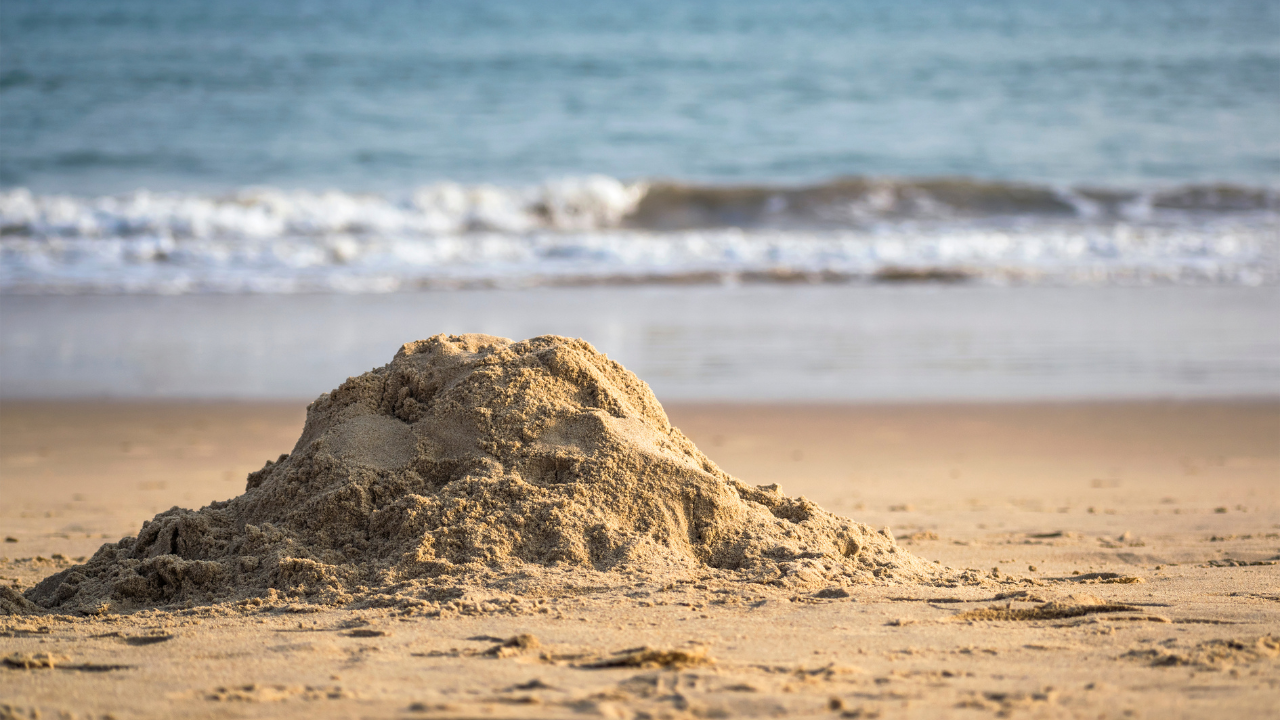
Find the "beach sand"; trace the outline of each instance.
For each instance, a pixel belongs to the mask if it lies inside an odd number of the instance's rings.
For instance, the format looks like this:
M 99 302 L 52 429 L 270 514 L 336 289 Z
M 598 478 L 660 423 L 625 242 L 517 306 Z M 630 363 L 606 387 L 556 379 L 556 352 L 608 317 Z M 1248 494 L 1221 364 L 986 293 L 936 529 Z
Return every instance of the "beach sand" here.
M 395 608 L 327 609 L 277 604 L 86 618 L 17 616 L 0 619 L 0 717 L 172 717 L 724 717 L 789 714 L 834 717 L 1264 717 L 1280 715 L 1280 400 L 1238 401 L 905 405 L 668 405 L 670 419 L 722 468 L 752 484 L 777 483 L 833 512 L 892 531 L 907 550 L 942 565 L 1018 580 L 1003 587 L 858 586 L 845 597 L 720 592 L 698 580 L 653 587 L 626 578 L 535 601 L 538 610 L 513 616 L 476 597 L 463 597 L 436 618 Z M 242 493 L 246 474 L 291 448 L 303 423 L 305 402 L 214 403 L 5 402 L 0 412 L 0 581 L 20 590 L 138 528 L 142 521 L 174 505 L 193 508 Z

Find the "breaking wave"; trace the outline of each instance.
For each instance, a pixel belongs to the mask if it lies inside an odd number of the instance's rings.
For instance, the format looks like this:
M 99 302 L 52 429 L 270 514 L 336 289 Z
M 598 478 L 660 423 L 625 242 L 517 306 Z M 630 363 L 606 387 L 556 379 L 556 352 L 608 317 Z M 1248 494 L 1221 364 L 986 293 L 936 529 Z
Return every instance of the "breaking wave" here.
M 1141 190 L 1064 188 L 960 179 L 913 180 L 848 178 L 806 187 L 702 186 L 657 181 L 632 183 L 592 175 L 521 188 L 443 183 L 419 188 L 401 197 L 251 188 L 223 195 L 136 192 L 128 195 L 87 198 L 34 194 L 22 188 L 0 192 L 0 293 L 379 292 L 432 288 L 618 283 L 936 281 L 1100 283 L 1196 282 L 1247 284 L 1276 283 L 1280 220 L 1280 192 L 1220 184 Z

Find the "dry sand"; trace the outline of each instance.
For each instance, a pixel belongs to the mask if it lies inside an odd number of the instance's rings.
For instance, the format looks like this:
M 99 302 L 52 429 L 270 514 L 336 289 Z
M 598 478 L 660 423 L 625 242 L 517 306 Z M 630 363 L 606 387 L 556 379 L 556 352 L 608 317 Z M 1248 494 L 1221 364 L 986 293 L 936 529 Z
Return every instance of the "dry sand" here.
M 726 590 L 712 577 L 657 584 L 629 576 L 568 589 L 558 596 L 526 599 L 530 610 L 515 613 L 473 596 L 432 614 L 405 608 L 328 609 L 286 600 L 212 611 L 207 606 L 96 617 L 12 617 L 2 620 L 0 702 L 15 716 L 134 717 L 202 716 L 483 717 L 813 715 L 823 717 L 1274 717 L 1280 687 L 1280 436 L 1280 402 L 1259 401 L 1043 405 L 667 407 L 671 420 L 725 471 L 755 485 L 775 483 L 840 515 L 892 529 L 905 548 L 928 561 L 997 577 L 984 585 L 848 585 L 839 593 Z M 304 404 L 183 404 L 5 403 L 0 416 L 0 534 L 18 541 L 0 543 L 4 584 L 24 590 L 174 504 L 192 508 L 241 494 L 245 475 L 291 447 L 302 428 Z
M 348 380 L 308 405 L 306 425 L 293 449 L 248 475 L 244 494 L 197 509 L 172 508 L 145 522 L 137 535 L 104 545 L 86 562 L 50 576 L 22 596 L 0 587 L 0 608 L 12 613 L 103 615 L 154 609 L 285 601 L 345 607 L 392 607 L 439 616 L 466 597 L 515 615 L 533 612 L 527 598 L 559 597 L 572 588 L 630 582 L 663 585 L 695 577 L 730 592 L 770 590 L 842 593 L 848 584 L 971 584 L 989 581 L 973 573 L 948 572 L 901 549 L 889 533 L 829 513 L 805 498 L 789 497 L 775 485 L 753 486 L 724 473 L 673 425 L 645 383 L 582 340 L 549 335 L 518 342 L 487 335 L 439 335 L 403 346 L 390 363 Z

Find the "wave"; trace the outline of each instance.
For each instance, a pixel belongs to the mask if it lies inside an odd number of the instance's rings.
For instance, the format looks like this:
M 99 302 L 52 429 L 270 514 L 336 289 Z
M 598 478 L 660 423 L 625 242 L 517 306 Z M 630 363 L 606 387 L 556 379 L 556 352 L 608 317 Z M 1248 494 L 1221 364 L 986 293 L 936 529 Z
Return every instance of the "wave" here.
M 127 195 L 84 198 L 60 195 L 35 195 L 22 188 L 0 193 L 0 234 L 11 236 L 60 237 L 126 237 L 154 235 L 176 238 L 258 238 L 303 236 L 395 234 L 423 236 L 482 231 L 518 233 L 539 229 L 577 230 L 616 227 L 635 211 L 647 192 L 646 183 L 624 183 L 601 175 L 553 181 L 529 189 L 443 183 L 418 188 L 403 198 L 341 192 L 284 191 L 272 188 L 248 188 L 224 195 L 199 195 L 138 191 Z
M 403 197 L 251 188 L 223 195 L 136 192 L 127 195 L 91 198 L 34 194 L 21 188 L 0 193 L 0 293 L 383 292 L 428 288 L 552 286 L 593 284 L 906 282 L 1275 284 L 1280 277 L 1280 198 L 1274 190 L 1228 186 L 1189 186 L 1141 191 L 1062 188 L 960 179 L 843 179 L 808 187 L 712 187 L 654 181 L 632 183 L 594 175 L 523 188 L 438 184 L 416 189 Z
M 0 193 L 0 234 L 12 236 L 107 237 L 158 235 L 180 238 L 396 234 L 426 235 L 489 231 L 517 233 L 538 230 L 570 231 L 611 228 L 670 230 L 718 228 L 857 228 L 884 221 L 1028 217 L 1112 218 L 1143 222 L 1164 213 L 1280 212 L 1280 192 L 1273 189 L 1223 185 L 1195 185 L 1147 190 L 1067 188 L 956 178 L 905 180 L 849 177 L 811 186 L 702 186 L 660 181 L 628 183 L 600 175 L 559 180 L 524 188 L 441 183 L 418 188 L 403 198 L 339 192 L 282 191 L 270 188 L 248 188 L 220 196 L 139 191 L 125 195 L 83 198 L 61 195 L 36 195 L 22 188 Z
M 959 178 L 945 178 L 912 180 L 847 178 L 807 187 L 703 187 L 674 184 L 654 184 L 626 221 L 631 226 L 658 229 L 735 226 L 758 227 L 836 227 L 863 226 L 887 220 L 940 220 L 1030 216 L 1039 217 L 1117 218 L 1146 221 L 1163 212 L 1247 212 L 1280 210 L 1280 194 L 1273 190 L 1226 185 L 1186 186 L 1142 191 L 1052 187 Z

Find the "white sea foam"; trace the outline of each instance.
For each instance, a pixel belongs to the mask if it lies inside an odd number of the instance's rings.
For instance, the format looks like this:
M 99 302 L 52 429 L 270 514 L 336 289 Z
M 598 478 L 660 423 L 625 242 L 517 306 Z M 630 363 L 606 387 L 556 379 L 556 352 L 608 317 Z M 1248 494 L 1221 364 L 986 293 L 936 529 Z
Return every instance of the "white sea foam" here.
M 397 202 L 381 196 L 337 192 L 287 192 L 270 188 L 250 188 L 222 197 L 140 191 L 127 195 L 85 199 L 54 195 L 38 196 L 22 188 L 0 193 L 0 229 L 11 235 L 101 238 L 158 235 L 175 238 L 269 238 L 289 236 L 326 236 L 338 234 L 439 234 L 481 229 L 519 233 L 538 228 L 578 230 L 615 226 L 634 209 L 646 191 L 644 184 L 627 184 L 600 175 L 549 182 L 534 188 L 506 188 L 445 183 L 419 188 L 408 200 Z
M 40 196 L 21 189 L 0 193 L 0 293 L 385 292 L 437 287 L 656 282 L 838 282 L 926 280 L 1076 284 L 1159 283 L 1271 284 L 1279 281 L 1280 219 L 1271 207 L 1211 213 L 1155 208 L 1149 200 L 1136 215 L 1131 198 L 1115 213 L 1086 202 L 1084 211 L 970 216 L 934 213 L 904 217 L 880 194 L 883 214 L 836 226 L 826 223 L 711 227 L 671 230 L 635 227 L 647 187 L 598 176 L 520 188 L 442 184 L 420 188 L 401 200 L 371 195 L 250 189 L 224 196 L 140 193 L 98 198 Z M 682 218 L 705 197 L 696 196 L 670 213 Z M 767 196 L 761 207 L 778 206 Z

